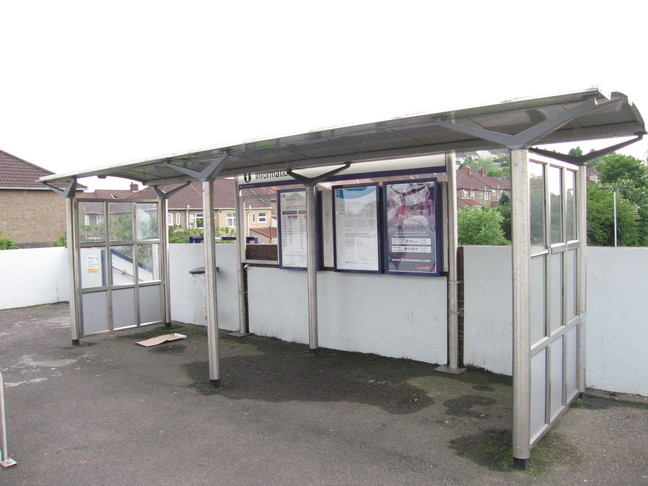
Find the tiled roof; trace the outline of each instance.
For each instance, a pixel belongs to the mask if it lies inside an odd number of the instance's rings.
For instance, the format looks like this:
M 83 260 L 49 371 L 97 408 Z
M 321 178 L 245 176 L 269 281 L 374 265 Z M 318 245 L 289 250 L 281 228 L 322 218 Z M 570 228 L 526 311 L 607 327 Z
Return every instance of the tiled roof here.
M 0 189 L 14 188 L 29 189 L 37 189 L 42 190 L 47 188 L 37 180 L 40 178 L 54 173 L 43 168 L 0 150 Z

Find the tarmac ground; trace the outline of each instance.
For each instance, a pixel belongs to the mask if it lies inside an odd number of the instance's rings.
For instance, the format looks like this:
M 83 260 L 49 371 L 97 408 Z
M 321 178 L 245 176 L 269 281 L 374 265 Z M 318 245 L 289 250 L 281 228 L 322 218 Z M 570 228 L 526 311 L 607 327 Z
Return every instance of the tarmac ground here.
M 580 398 L 533 450 L 530 470 L 522 472 L 511 470 L 512 387 L 510 378 L 472 369 L 461 375 L 442 374 L 429 364 L 324 349 L 312 354 L 306 346 L 255 336 L 236 338 L 222 332 L 220 342 L 222 387 L 214 389 L 209 383 L 206 328 L 190 325 L 156 326 L 85 337 L 78 347 L 71 344 L 67 303 L 0 311 L 0 367 L 5 381 L 8 451 L 18 465 L 0 470 L 0 486 L 187 485 L 529 485 L 648 485 L 648 398 L 590 391 Z M 136 341 L 171 332 L 184 333 L 188 338 L 148 348 L 135 345 Z

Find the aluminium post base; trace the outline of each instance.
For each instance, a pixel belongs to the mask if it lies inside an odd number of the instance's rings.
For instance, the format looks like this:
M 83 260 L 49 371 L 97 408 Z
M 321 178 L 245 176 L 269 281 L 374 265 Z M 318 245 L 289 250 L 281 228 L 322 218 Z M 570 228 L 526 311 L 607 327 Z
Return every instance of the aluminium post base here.
M 219 379 L 210 379 L 210 385 L 214 388 L 219 388 L 221 385 L 221 380 Z
M 512 467 L 514 470 L 521 471 L 526 471 L 529 469 L 530 465 L 530 459 L 525 459 L 515 458 L 514 456 L 513 460 Z
M 466 371 L 466 368 L 457 368 L 451 367 L 447 365 L 442 365 L 435 368 L 434 371 L 457 375 L 462 374 Z
M 252 334 L 248 332 L 244 332 L 236 331 L 235 332 L 231 332 L 227 334 L 230 336 L 240 338 L 246 337 Z
M 0 464 L 3 468 L 7 468 L 13 466 L 14 466 L 18 463 L 16 461 L 11 458 L 7 458 L 3 460 L 0 460 Z M 1 457 L 1 453 L 0 455 Z

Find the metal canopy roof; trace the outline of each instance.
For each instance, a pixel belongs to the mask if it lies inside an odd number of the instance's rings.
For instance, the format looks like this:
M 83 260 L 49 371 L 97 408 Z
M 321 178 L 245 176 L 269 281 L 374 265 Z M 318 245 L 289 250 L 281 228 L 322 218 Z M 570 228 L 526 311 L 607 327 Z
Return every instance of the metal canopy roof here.
M 638 110 L 624 94 L 616 92 L 606 96 L 596 88 L 584 91 L 547 97 L 504 102 L 499 104 L 439 113 L 410 116 L 384 121 L 318 131 L 171 156 L 84 171 L 58 174 L 41 178 L 41 182 L 53 182 L 91 176 L 112 176 L 135 180 L 147 185 L 163 185 L 186 181 L 192 178 L 177 171 L 173 165 L 201 172 L 223 153 L 229 154 L 218 177 L 228 177 L 257 171 L 296 169 L 332 165 L 344 162 L 357 162 L 444 152 L 452 150 L 470 150 L 502 147 L 501 143 L 485 140 L 479 136 L 456 130 L 465 128 L 515 135 L 537 126 L 541 123 L 564 116 L 571 110 L 578 110 L 587 100 L 594 101 L 590 107 L 568 121 L 533 140 L 533 144 L 545 144 L 636 135 L 644 135 L 645 129 L 644 122 Z

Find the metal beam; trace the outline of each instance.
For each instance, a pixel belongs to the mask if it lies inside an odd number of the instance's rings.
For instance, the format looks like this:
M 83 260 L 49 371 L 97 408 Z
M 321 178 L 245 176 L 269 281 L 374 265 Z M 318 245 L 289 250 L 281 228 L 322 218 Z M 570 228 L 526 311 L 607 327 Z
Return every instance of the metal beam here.
M 216 254 L 215 245 L 213 199 L 213 180 L 202 181 L 203 197 L 204 243 L 205 257 L 205 290 L 207 317 L 207 324 L 209 367 L 209 377 L 211 385 L 215 387 L 220 387 L 219 337 L 217 294 L 216 265 Z
M 215 179 L 218 175 L 224 166 L 226 161 L 229 156 L 229 151 L 225 151 L 217 157 L 206 167 L 201 171 L 195 171 L 182 166 L 178 166 L 166 161 L 165 165 L 174 169 L 179 172 L 187 175 L 202 182 Z
M 241 197 L 241 191 L 239 187 L 238 177 L 235 181 L 235 190 L 236 198 L 235 205 L 236 231 L 237 239 L 236 243 L 237 247 L 237 274 L 238 296 L 239 322 L 239 331 L 230 334 L 237 337 L 243 337 L 249 335 L 249 326 L 247 317 L 248 313 L 247 294 L 247 285 L 246 272 L 247 266 L 244 262 L 246 245 L 243 226 L 244 210 L 240 207 L 245 202 Z
M 530 308 L 529 301 L 530 253 L 530 195 L 528 171 L 529 158 L 527 149 L 511 150 L 512 214 L 513 325 L 513 448 L 514 464 L 517 468 L 526 469 L 530 456 L 530 407 L 531 399 Z
M 164 200 L 169 198 L 170 197 L 183 189 L 188 186 L 191 182 L 192 181 L 188 181 L 180 186 L 171 190 L 166 192 L 161 189 L 156 185 L 152 186 L 154 190 L 160 199 Z
M 594 159 L 607 155 L 639 141 L 643 139 L 643 135 L 639 134 L 636 138 L 623 142 L 595 151 L 590 152 L 582 155 L 575 155 L 565 154 L 537 148 L 528 148 L 531 152 L 546 156 L 555 159 L 581 166 Z
M 77 188 L 77 179 L 72 179 L 68 184 L 65 189 L 58 188 L 46 182 L 42 181 L 40 182 L 56 193 L 63 196 L 67 198 L 74 197 L 74 194 Z
M 577 227 L 579 243 L 578 250 L 577 268 L 578 272 L 577 291 L 577 309 L 579 316 L 578 330 L 577 365 L 578 369 L 577 378 L 577 385 L 580 393 L 585 392 L 586 382 L 585 378 L 586 366 L 586 338 L 587 284 L 587 185 L 586 166 L 581 166 L 577 173 L 577 212 L 578 216 Z

